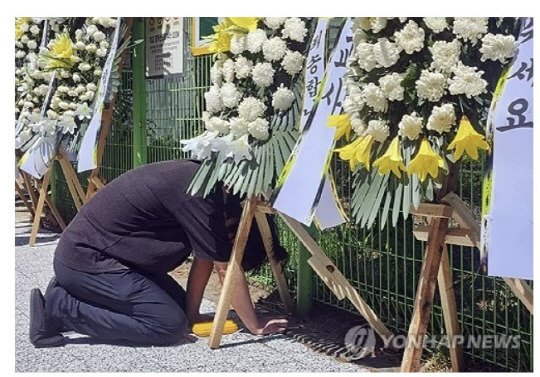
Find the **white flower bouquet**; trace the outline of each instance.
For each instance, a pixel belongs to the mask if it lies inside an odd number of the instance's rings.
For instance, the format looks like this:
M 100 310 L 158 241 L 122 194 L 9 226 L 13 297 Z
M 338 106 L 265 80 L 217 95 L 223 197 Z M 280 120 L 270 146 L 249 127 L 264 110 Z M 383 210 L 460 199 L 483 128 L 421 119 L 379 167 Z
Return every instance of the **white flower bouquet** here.
M 248 17 L 228 17 L 221 21 L 210 40 L 210 49 L 215 55 L 215 61 L 210 71 L 211 87 L 205 94 L 206 110 L 202 116 L 206 131 L 197 137 L 183 141 L 183 152 L 190 152 L 192 158 L 203 161 L 190 186 L 190 192 L 210 192 L 220 180 L 236 193 L 243 195 L 259 194 L 269 189 L 280 173 L 294 145 L 298 127 L 304 58 L 310 39 L 312 19 L 277 17 L 268 18 Z
M 442 179 L 454 164 L 466 154 L 475 161 L 479 156 L 478 149 L 486 150 L 490 147 L 483 135 L 489 108 L 497 82 L 505 66 L 514 55 L 518 47 L 515 38 L 518 28 L 518 20 L 513 18 L 363 18 L 354 19 L 354 50 L 349 60 L 346 81 L 346 97 L 343 104 L 344 114 L 329 119 L 329 125 L 339 128 L 336 137 L 352 136 L 352 140 L 336 150 L 342 160 L 348 161 L 354 176 L 354 191 L 350 199 L 352 216 L 363 226 L 371 226 L 382 208 L 382 227 L 391 208 L 393 224 L 397 222 L 400 209 L 406 218 L 412 202 L 416 208 L 422 199 L 432 201 L 436 190 L 441 187 Z
M 16 147 L 24 151 L 36 148 L 45 140 L 54 139 L 57 146 L 63 141 L 67 142 L 70 150 L 75 151 L 93 114 L 94 106 L 101 83 L 102 71 L 111 48 L 112 39 L 117 23 L 117 18 L 100 17 L 98 18 L 78 18 L 62 19 L 61 23 L 54 19 L 47 19 L 49 25 L 54 25 L 48 30 L 42 30 L 49 37 L 32 61 L 34 62 L 34 76 L 44 79 L 44 83 L 39 86 L 41 95 L 34 106 L 25 113 L 26 117 L 20 122 L 16 136 Z M 119 43 L 112 69 L 111 79 L 107 101 L 112 99 L 120 84 L 120 76 L 118 72 L 119 57 L 123 50 L 128 47 L 130 36 L 126 36 Z M 46 97 L 50 78 L 54 74 L 50 96 Z M 125 35 L 126 25 L 122 22 L 120 35 Z M 44 28 L 45 23 L 43 19 L 39 25 Z M 16 45 L 23 42 L 16 37 Z M 45 113 L 41 114 L 43 105 Z

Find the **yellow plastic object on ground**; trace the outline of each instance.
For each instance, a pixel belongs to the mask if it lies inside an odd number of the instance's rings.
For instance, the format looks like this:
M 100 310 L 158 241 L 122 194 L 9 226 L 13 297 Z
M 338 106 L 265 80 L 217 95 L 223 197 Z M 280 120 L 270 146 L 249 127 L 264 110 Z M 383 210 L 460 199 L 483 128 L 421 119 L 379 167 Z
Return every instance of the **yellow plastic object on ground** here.
M 213 323 L 212 321 L 206 321 L 204 322 L 195 323 L 192 328 L 192 332 L 196 335 L 202 337 L 209 337 L 211 332 Z M 226 320 L 224 327 L 223 334 L 231 334 L 238 331 L 238 326 L 231 320 Z

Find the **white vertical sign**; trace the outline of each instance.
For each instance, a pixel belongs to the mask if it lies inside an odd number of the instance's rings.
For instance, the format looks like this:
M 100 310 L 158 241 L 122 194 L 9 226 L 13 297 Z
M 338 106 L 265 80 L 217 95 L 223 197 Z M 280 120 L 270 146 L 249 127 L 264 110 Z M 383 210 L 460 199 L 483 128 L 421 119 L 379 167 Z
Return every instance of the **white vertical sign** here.
M 300 139 L 295 148 L 294 160 L 289 172 L 273 201 L 273 207 L 283 213 L 307 225 L 311 224 L 323 192 L 325 172 L 328 167 L 329 156 L 334 145 L 335 128 L 326 126 L 329 115 L 340 113 L 345 94 L 343 77 L 346 72 L 346 63 L 352 51 L 352 20 L 348 18 L 340 33 L 339 39 L 331 60 L 327 68 L 325 84 L 315 101 L 315 105 L 306 124 Z
M 104 103 L 108 90 L 112 68 L 117 49 L 121 22 L 121 18 L 118 16 L 110 52 L 104 65 L 96 99 L 93 109 L 92 117 L 82 140 L 78 155 L 77 172 L 81 172 L 97 168 L 97 145 L 99 133 L 101 128 L 102 114 Z
M 493 276 L 533 279 L 533 18 L 525 18 L 523 22 L 519 38 L 519 50 L 507 73 L 506 82 L 491 115 L 493 126 L 493 175 L 490 212 L 483 221 L 483 240 L 487 241 L 488 259 L 488 275 Z

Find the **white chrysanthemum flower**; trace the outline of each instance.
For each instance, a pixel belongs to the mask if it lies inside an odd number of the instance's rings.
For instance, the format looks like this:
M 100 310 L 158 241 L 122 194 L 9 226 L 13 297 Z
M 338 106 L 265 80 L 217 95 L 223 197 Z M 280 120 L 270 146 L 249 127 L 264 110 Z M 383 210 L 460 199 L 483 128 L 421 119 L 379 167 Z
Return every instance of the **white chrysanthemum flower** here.
M 367 126 L 364 120 L 362 119 L 357 115 L 350 117 L 352 129 L 357 135 L 362 136 L 366 130 Z
M 263 115 L 266 110 L 266 105 L 260 100 L 256 98 L 252 97 L 247 97 L 239 104 L 238 108 L 238 112 L 239 116 L 249 122 L 253 121 L 258 118 L 263 116 Z
M 375 45 L 365 42 L 361 42 L 356 46 L 355 53 L 355 57 L 357 58 L 357 62 L 360 68 L 364 69 L 365 71 L 369 72 L 376 67 L 377 61 L 375 56 L 373 46 Z
M 389 126 L 385 121 L 381 120 L 370 120 L 368 123 L 368 127 L 366 131 L 371 136 L 377 141 L 381 143 L 385 141 L 388 137 L 390 133 Z
M 236 59 L 235 64 L 235 69 L 236 77 L 239 79 L 244 79 L 248 77 L 251 73 L 253 65 L 252 61 L 243 56 L 241 56 Z
M 281 34 L 284 38 L 288 38 L 291 40 L 299 42 L 304 42 L 304 40 L 308 31 L 306 27 L 306 23 L 297 17 L 286 18 Z
M 358 86 L 355 85 L 348 88 L 349 93 L 349 97 L 354 103 L 357 111 L 361 111 L 365 105 L 365 102 L 363 92 Z
M 305 26 L 305 22 L 299 18 L 295 17 L 287 18 L 284 23 L 284 27 L 282 31 L 282 36 L 291 40 L 299 42 L 303 42 L 308 31 Z
M 211 132 L 215 132 L 215 131 L 221 134 L 228 134 L 229 132 L 229 122 L 226 120 L 219 118 L 221 117 L 212 116 L 214 117 L 210 117 L 205 123 L 205 126 L 207 130 Z
M 434 106 L 431 114 L 428 119 L 426 126 L 428 130 L 432 130 L 437 132 L 440 134 L 449 132 L 454 124 L 456 123 L 456 117 L 454 107 L 452 104 L 444 104 L 441 106 Z
M 29 40 L 28 44 L 27 42 L 27 47 L 31 50 L 35 50 L 37 47 L 37 42 L 34 40 Z
M 242 53 L 242 52 L 246 50 L 246 46 L 247 44 L 245 35 L 236 33 L 232 35 L 230 43 L 230 52 L 237 55 Z
M 236 137 L 240 137 L 248 133 L 248 123 L 245 119 L 237 117 L 234 117 L 230 119 L 229 124 L 231 134 Z
M 477 67 L 469 67 L 460 62 L 453 72 L 454 74 L 452 78 L 448 80 L 449 88 L 449 92 L 453 95 L 458 95 L 463 94 L 470 98 L 481 94 L 487 92 L 487 81 L 482 78 L 484 71 L 477 71 Z
M 267 17 L 265 18 L 264 19 L 264 23 L 271 29 L 276 30 L 286 21 L 287 17 Z
M 399 59 L 400 55 L 400 49 L 396 43 L 392 43 L 386 38 L 380 38 L 377 43 L 373 45 L 373 53 L 376 61 L 378 65 L 386 68 L 390 67 L 396 63 Z
M 461 47 L 461 43 L 456 39 L 451 42 L 441 41 L 436 41 L 429 49 L 432 55 L 433 60 L 431 64 L 431 68 L 437 71 L 448 74 L 455 68 L 460 60 Z
M 221 97 L 220 90 L 219 86 L 214 85 L 204 94 L 206 105 L 206 110 L 211 113 L 217 113 L 223 109 L 223 105 Z
M 259 140 L 267 140 L 269 136 L 269 123 L 266 119 L 260 118 L 258 118 L 253 121 L 251 121 L 248 125 L 248 130 L 251 135 L 255 138 Z
M 425 17 L 423 20 L 427 27 L 436 33 L 442 32 L 445 29 L 449 27 L 448 22 L 447 24 L 446 18 L 442 17 Z
M 304 61 L 304 57 L 300 52 L 296 51 L 293 52 L 288 49 L 281 63 L 281 65 L 286 72 L 290 75 L 293 76 L 300 72 L 302 69 Z
M 241 99 L 242 96 L 240 92 L 233 83 L 224 83 L 221 88 L 220 91 L 222 102 L 225 107 L 232 108 L 236 107 Z
M 385 28 L 387 24 L 388 18 L 384 17 L 358 17 L 353 19 L 353 28 L 355 29 L 360 28 L 365 31 L 372 31 L 376 34 Z
M 349 97 L 351 96 L 346 95 L 344 99 L 342 107 L 343 107 L 344 112 L 350 115 L 351 115 L 357 112 L 357 110 L 354 101 Z
M 266 87 L 270 86 L 273 82 L 274 76 L 275 71 L 270 63 L 264 62 L 266 63 L 258 63 L 253 67 L 252 72 L 252 77 L 255 84 L 261 87 Z
M 356 28 L 353 26 L 354 33 L 353 38 L 353 43 L 355 46 L 359 44 L 361 42 L 365 42 L 367 39 L 367 34 L 362 29 L 358 28 Z
M 364 87 L 363 92 L 363 97 L 366 104 L 378 112 L 383 112 L 387 110 L 388 102 L 384 93 L 378 86 L 373 83 L 369 83 L 368 85 Z
M 422 132 L 423 124 L 423 118 L 419 116 L 414 112 L 410 115 L 404 115 L 401 120 L 398 126 L 399 130 L 399 134 L 411 140 L 417 140 Z
M 289 89 L 285 87 L 283 82 L 272 95 L 272 105 L 274 109 L 283 111 L 289 109 L 294 101 L 295 97 L 293 92 Z
M 285 41 L 279 37 L 274 37 L 269 39 L 263 43 L 262 49 L 263 51 L 263 55 L 266 60 L 271 62 L 281 60 L 285 54 L 287 50 L 287 46 Z
M 439 101 L 445 93 L 447 84 L 446 76 L 439 72 L 431 72 L 428 70 L 422 70 L 420 77 L 416 82 L 416 88 L 417 94 L 419 98 L 427 99 L 428 101 L 435 102 Z
M 214 84 L 221 85 L 221 84 L 223 77 L 223 61 L 219 60 L 218 59 L 210 69 L 210 81 Z
M 494 61 L 499 61 L 504 64 L 510 59 L 513 58 L 517 50 L 518 44 L 512 35 L 493 34 L 489 33 L 482 38 L 482 47 L 479 49 L 482 54 L 481 61 L 491 60 Z
M 404 87 L 400 85 L 403 80 L 403 74 L 396 73 L 392 73 L 379 78 L 379 84 L 381 89 L 384 93 L 387 99 L 391 101 L 402 101 L 404 98 Z
M 260 52 L 262 48 L 263 44 L 267 39 L 266 32 L 261 29 L 256 29 L 249 32 L 246 37 L 246 46 L 248 51 L 254 54 Z
M 423 29 L 419 27 L 417 23 L 411 20 L 400 30 L 394 33 L 395 40 L 398 47 L 404 50 L 407 54 L 411 54 L 418 51 L 422 50 L 424 46 L 425 33 Z
M 231 82 L 234 80 L 235 64 L 233 60 L 232 59 L 228 59 L 223 62 L 222 71 L 222 73 L 223 77 L 226 82 Z
M 34 26 L 31 26 L 29 30 L 31 34 L 36 35 L 39 33 L 40 29 L 37 25 L 32 25 Z
M 453 31 L 457 37 L 462 39 L 466 41 L 471 41 L 474 46 L 480 38 L 481 39 L 484 34 L 487 33 L 488 27 L 488 17 L 458 17 L 454 19 L 453 27 Z

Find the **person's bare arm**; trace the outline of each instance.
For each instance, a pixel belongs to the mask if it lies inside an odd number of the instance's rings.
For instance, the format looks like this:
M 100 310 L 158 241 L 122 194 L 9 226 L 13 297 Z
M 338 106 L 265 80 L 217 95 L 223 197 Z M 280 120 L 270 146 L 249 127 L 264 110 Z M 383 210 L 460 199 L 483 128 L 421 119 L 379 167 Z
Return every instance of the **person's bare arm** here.
M 195 257 L 190 270 L 187 286 L 186 309 L 186 314 L 190 323 L 200 322 L 206 320 L 211 320 L 211 318 L 205 315 L 201 315 L 199 310 L 203 295 L 214 265 L 214 262 L 210 260 L 206 260 Z
M 251 298 L 245 276 L 243 270 L 240 270 L 235 280 L 234 293 L 232 297 L 232 306 L 250 332 L 257 335 L 270 334 L 278 332 L 282 332 L 286 329 L 288 322 L 286 319 L 278 318 L 257 318 Z M 223 283 L 227 269 L 227 263 L 219 262 L 214 262 L 221 282 Z

